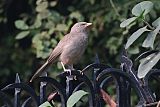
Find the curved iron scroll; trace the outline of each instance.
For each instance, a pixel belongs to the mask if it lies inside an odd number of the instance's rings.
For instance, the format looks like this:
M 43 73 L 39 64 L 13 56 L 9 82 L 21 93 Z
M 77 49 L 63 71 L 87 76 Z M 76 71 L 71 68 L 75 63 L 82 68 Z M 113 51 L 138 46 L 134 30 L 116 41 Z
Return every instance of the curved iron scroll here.
M 78 90 L 83 89 L 84 86 L 88 88 L 89 95 L 88 96 L 88 106 L 91 107 L 104 107 L 104 104 L 102 100 L 103 100 L 101 96 L 101 89 L 102 89 L 108 85 L 111 81 L 114 81 L 116 86 L 117 103 L 117 107 L 131 107 L 131 89 L 134 88 L 139 99 L 139 103 L 136 105 L 142 107 L 146 107 L 148 103 L 152 103 L 156 102 L 156 97 L 153 93 L 149 87 L 148 82 L 151 77 L 154 77 L 159 78 L 160 74 L 160 70 L 151 70 L 143 80 L 139 79 L 136 75 L 136 73 L 133 67 L 132 61 L 127 57 L 126 53 L 123 53 L 121 57 L 121 69 L 118 69 L 112 68 L 103 64 L 100 64 L 98 58 L 96 58 L 96 62 L 87 66 L 81 71 L 79 71 L 75 70 L 71 72 L 71 76 L 70 74 L 66 72 L 62 72 L 58 77 L 58 78 L 62 78 L 66 80 L 66 85 L 62 86 L 60 82 L 53 78 L 45 76 L 37 78 L 35 81 L 39 83 L 40 83 L 40 95 L 37 94 L 35 88 L 30 86 L 32 85 L 30 84 L 21 82 L 19 77 L 17 73 L 16 78 L 16 79 L 15 83 L 7 85 L 7 86 L 0 90 L 0 99 L 5 107 L 30 107 L 34 105 L 34 107 L 38 107 L 41 104 L 47 100 L 46 93 L 46 88 L 49 84 L 50 85 L 55 89 L 58 94 L 60 98 L 60 102 L 62 107 L 66 107 L 66 104 L 67 100 L 72 93 Z M 21 98 L 21 92 L 24 91 L 28 94 L 28 97 L 22 103 Z M 8 94 L 6 93 L 11 90 L 15 91 L 14 92 L 14 99 L 10 99 L 10 97 L 6 95 Z M 92 79 L 89 79 L 87 75 L 85 74 L 88 72 L 92 72 Z M 73 84 L 76 80 L 77 84 Z M 54 99 L 49 99 L 52 100 Z

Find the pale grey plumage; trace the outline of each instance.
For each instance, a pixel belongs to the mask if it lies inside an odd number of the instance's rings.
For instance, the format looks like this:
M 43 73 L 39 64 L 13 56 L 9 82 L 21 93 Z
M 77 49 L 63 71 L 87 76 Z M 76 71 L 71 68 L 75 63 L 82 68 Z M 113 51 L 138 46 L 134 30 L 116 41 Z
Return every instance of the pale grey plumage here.
M 45 64 L 42 65 L 33 76 L 30 81 L 30 82 L 35 78 L 41 74 L 50 64 L 54 62 L 58 59 L 60 61 L 65 65 L 71 66 L 77 62 L 81 57 L 84 52 L 88 42 L 88 36 L 87 32 L 90 25 L 91 26 L 92 23 L 80 22 L 78 23 L 76 23 L 71 29 L 70 33 L 64 36 L 57 45 L 51 53 L 49 57 L 45 63 Z

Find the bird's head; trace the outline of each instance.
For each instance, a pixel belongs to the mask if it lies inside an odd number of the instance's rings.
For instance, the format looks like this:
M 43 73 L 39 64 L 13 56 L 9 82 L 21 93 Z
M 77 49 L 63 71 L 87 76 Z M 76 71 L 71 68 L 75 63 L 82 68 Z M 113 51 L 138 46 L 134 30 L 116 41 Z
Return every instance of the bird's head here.
M 74 23 L 73 27 L 72 27 L 70 32 L 77 32 L 78 33 L 83 32 L 87 32 L 90 27 L 91 27 L 92 23 L 83 22 L 79 22 L 75 24 Z

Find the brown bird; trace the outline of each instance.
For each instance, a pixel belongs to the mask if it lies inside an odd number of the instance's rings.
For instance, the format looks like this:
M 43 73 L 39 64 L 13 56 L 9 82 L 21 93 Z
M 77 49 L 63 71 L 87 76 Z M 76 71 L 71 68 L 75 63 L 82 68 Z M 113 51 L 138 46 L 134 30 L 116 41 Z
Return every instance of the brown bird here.
M 64 70 L 65 71 L 69 71 L 70 73 L 73 68 L 73 64 L 75 64 L 81 57 L 84 52 L 86 47 L 88 43 L 88 31 L 92 23 L 82 22 L 77 22 L 79 23 L 74 24 L 72 28 L 71 29 L 70 33 L 69 33 L 63 37 L 51 53 L 49 57 L 45 63 L 41 66 L 33 76 L 30 81 L 31 83 L 32 81 L 32 80 L 41 75 L 44 70 L 51 64 L 53 63 L 58 59 L 61 63 Z M 65 66 L 68 67 L 66 70 Z

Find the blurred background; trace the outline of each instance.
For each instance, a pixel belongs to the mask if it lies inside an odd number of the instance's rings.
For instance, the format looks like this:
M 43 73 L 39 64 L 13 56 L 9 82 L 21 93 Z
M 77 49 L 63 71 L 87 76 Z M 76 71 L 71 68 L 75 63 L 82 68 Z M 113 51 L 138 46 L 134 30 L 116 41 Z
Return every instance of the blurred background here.
M 121 50 L 123 46 L 126 42 L 128 37 L 136 30 L 137 26 L 143 26 L 142 22 L 133 26 L 132 30 L 120 28 L 120 23 L 125 19 L 131 17 L 131 8 L 138 3 L 144 0 L 0 0 L 0 65 L 0 80 L 1 88 L 5 85 L 9 83 L 13 83 L 16 73 L 19 73 L 20 77 L 23 78 L 23 81 L 28 81 L 36 70 L 43 64 L 45 60 L 48 56 L 51 51 L 56 45 L 61 38 L 70 31 L 70 27 L 75 23 L 79 21 L 93 22 L 93 27 L 89 34 L 89 44 L 85 53 L 83 57 L 77 65 L 75 65 L 75 68 L 82 69 L 89 64 L 93 63 L 95 55 L 98 54 L 100 62 L 104 63 L 112 67 L 119 68 L 120 64 L 119 57 Z M 130 58 L 134 60 L 135 57 L 137 57 L 139 52 L 144 51 L 143 47 L 139 47 L 143 39 L 144 38 L 140 39 L 128 50 Z M 159 17 L 160 11 L 160 0 L 151 0 L 154 4 L 154 8 L 151 13 L 147 18 L 148 21 L 152 21 Z M 54 76 L 62 70 L 59 63 L 54 63 L 49 70 L 50 76 Z M 136 62 L 135 63 L 135 69 L 136 67 Z

